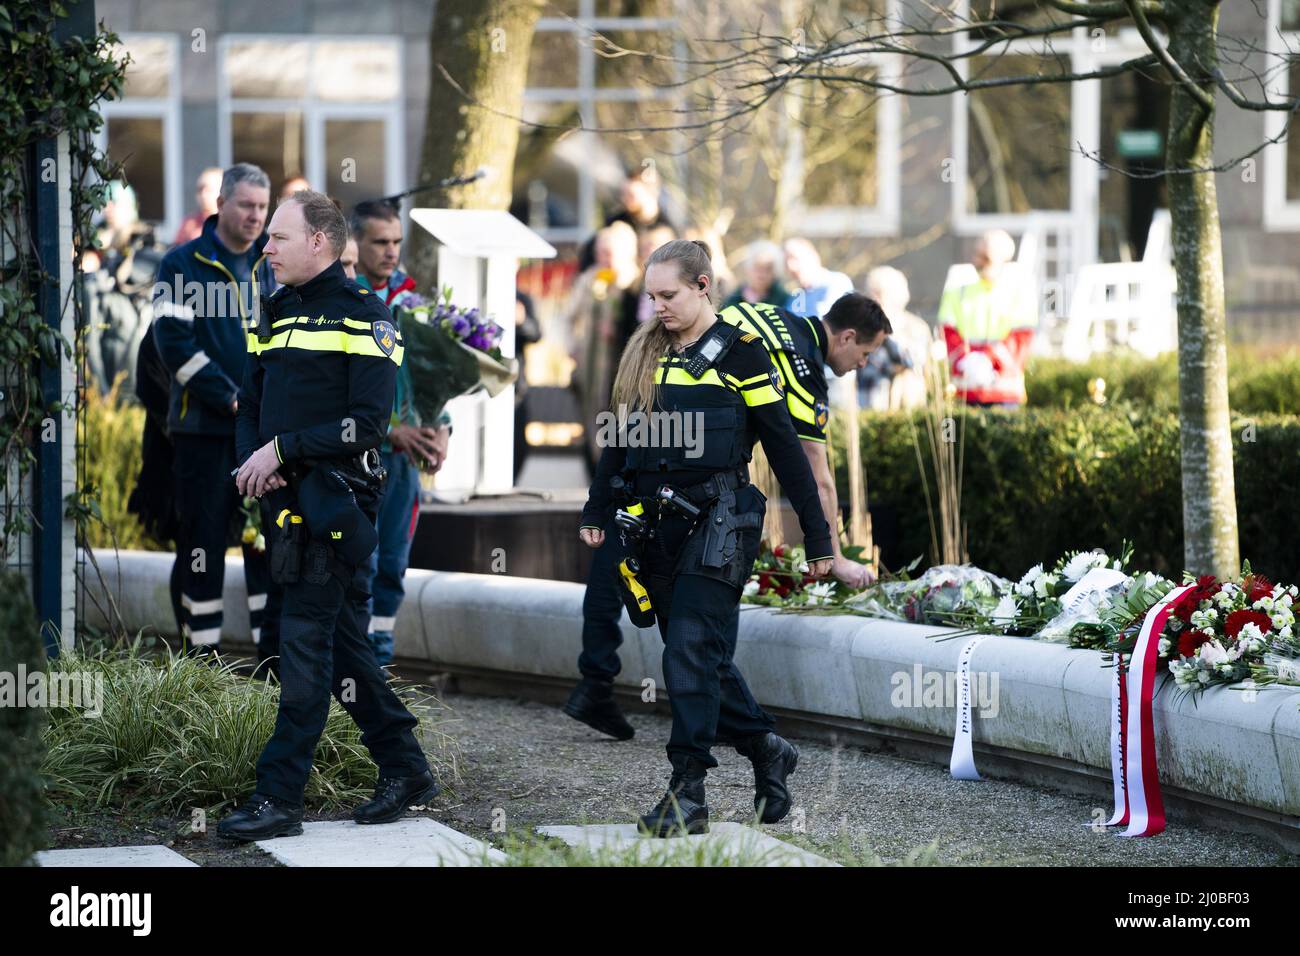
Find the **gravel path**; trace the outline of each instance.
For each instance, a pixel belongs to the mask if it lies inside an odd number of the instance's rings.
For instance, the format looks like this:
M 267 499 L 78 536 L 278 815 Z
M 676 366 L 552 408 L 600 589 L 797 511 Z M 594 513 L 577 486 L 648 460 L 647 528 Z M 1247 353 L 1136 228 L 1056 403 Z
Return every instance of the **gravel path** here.
M 795 738 L 802 754 L 797 773 L 790 778 L 796 809 L 788 819 L 767 829 L 777 836 L 794 836 L 793 816 L 801 809 L 805 831 L 794 840 L 838 859 L 900 861 L 933 843 L 923 858 L 940 864 L 1188 866 L 1296 865 L 1300 860 L 1265 838 L 1174 821 L 1165 833 L 1152 839 L 1126 840 L 1081 825 L 1092 818 L 1093 801 L 1018 783 L 996 781 L 956 782 L 938 765 Z M 452 720 L 443 728 L 458 740 L 462 752 L 461 781 L 440 797 L 431 816 L 479 838 L 494 839 L 493 819 L 518 833 L 539 825 L 590 822 L 630 822 L 653 805 L 664 789 L 669 770 L 664 749 L 671 720 L 653 712 L 628 713 L 637 735 L 624 743 L 597 734 L 563 714 L 559 708 L 528 701 L 454 694 L 444 698 Z M 712 820 L 747 820 L 754 810 L 750 763 L 729 748 L 718 748 L 719 767 L 709 773 L 707 791 Z

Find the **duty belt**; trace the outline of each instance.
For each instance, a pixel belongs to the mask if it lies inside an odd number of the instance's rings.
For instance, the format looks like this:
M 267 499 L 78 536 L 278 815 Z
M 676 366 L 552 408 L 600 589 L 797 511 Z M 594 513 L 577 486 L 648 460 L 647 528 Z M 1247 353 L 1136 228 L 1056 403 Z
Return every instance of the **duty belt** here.
M 750 484 L 749 476 L 744 470 L 716 472 L 703 482 L 677 489 L 695 504 L 702 506 L 711 503 L 727 492 L 733 492 Z

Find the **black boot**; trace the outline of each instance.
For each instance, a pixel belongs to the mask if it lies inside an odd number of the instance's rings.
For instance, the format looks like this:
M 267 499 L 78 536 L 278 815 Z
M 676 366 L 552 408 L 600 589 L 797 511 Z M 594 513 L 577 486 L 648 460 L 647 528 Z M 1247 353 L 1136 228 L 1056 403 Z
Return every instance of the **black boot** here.
M 631 739 L 635 732 L 623 715 L 612 695 L 612 682 L 605 682 L 584 678 L 575 688 L 563 709 L 564 713 L 602 733 L 620 740 Z
M 704 784 L 706 769 L 696 761 L 687 760 L 675 765 L 666 793 L 649 813 L 640 817 L 638 827 L 641 833 L 661 838 L 686 834 L 699 834 L 708 832 L 708 812 Z
M 221 820 L 217 827 L 218 835 L 227 839 L 247 842 L 301 834 L 303 811 L 301 805 L 296 805 L 255 792 L 243 805 Z
M 410 805 L 422 805 L 433 799 L 439 792 L 439 787 L 429 771 L 408 777 L 382 777 L 378 780 L 373 799 L 355 809 L 352 816 L 358 824 L 380 824 L 393 822 L 400 818 Z
M 785 779 L 795 771 L 799 754 L 795 746 L 774 733 L 770 732 L 746 739 L 735 744 L 737 751 L 748 758 L 753 764 L 755 783 L 755 808 L 762 823 L 769 824 L 778 822 L 786 816 L 790 809 L 790 798 Z

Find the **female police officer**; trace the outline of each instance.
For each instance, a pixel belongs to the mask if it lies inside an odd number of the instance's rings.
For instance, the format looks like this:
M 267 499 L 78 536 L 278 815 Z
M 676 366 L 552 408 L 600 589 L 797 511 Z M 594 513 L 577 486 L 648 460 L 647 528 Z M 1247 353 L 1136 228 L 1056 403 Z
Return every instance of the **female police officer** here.
M 664 643 L 663 670 L 674 722 L 667 751 L 673 769 L 667 793 L 641 821 L 642 829 L 658 836 L 708 830 L 703 780 L 708 769 L 717 765 L 710 751 L 715 742 L 730 743 L 754 762 L 757 810 L 765 823 L 781 819 L 790 807 L 784 779 L 794 770 L 798 755 L 794 747 L 772 732 L 773 720 L 754 700 L 734 662 L 740 592 L 758 552 L 765 498 L 748 481 L 747 465 L 755 438 L 761 440 L 771 465 L 797 512 L 804 535 L 811 577 L 828 574 L 832 555 L 830 535 L 812 475 L 787 412 L 780 376 L 760 341 L 715 316 L 709 297 L 713 278 L 708 247 L 699 242 L 676 240 L 659 247 L 647 260 L 644 289 L 655 305 L 656 318 L 640 325 L 624 351 L 614 383 L 611 405 L 620 420 L 619 441 L 605 444 L 583 516 L 580 538 L 593 549 L 603 542 L 608 508 L 621 503 L 644 516 L 645 534 L 631 533 L 640 566 L 640 582 L 648 593 Z

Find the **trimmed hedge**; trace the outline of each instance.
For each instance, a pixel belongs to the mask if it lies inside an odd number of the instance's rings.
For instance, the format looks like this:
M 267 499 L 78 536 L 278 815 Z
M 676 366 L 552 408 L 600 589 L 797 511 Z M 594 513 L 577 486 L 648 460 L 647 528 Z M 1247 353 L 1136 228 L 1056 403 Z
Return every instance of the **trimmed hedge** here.
M 1037 562 L 1054 560 L 1067 550 L 1101 548 L 1116 554 L 1125 538 L 1134 544 L 1133 567 L 1177 577 L 1183 568 L 1179 422 L 1173 413 L 1090 406 L 1070 410 L 966 410 L 962 510 L 971 562 L 983 569 L 1016 578 Z M 1235 476 L 1241 553 L 1255 569 L 1275 580 L 1300 581 L 1300 548 L 1296 547 L 1294 507 L 1300 495 L 1300 416 L 1263 415 L 1233 418 Z M 929 562 L 929 525 L 912 436 L 905 414 L 862 413 L 861 447 L 866 469 L 869 506 L 897 517 L 896 541 L 881 541 L 885 564 L 893 569 L 919 555 Z M 920 416 L 916 423 L 933 498 L 933 466 Z M 839 487 L 847 488 L 847 469 L 837 462 Z M 842 448 L 842 434 L 831 439 Z
M 1151 360 L 1130 354 L 1102 355 L 1081 364 L 1059 359 L 1034 359 L 1025 371 L 1028 405 L 1033 408 L 1067 408 L 1091 405 L 1087 384 L 1092 378 L 1104 379 L 1107 406 L 1128 403 L 1150 409 L 1176 410 L 1178 399 L 1177 355 L 1172 353 Z M 1240 348 L 1229 351 L 1229 400 L 1234 413 L 1248 415 L 1269 413 L 1300 414 L 1300 351 L 1267 354 Z
M 48 846 L 48 807 L 39 770 L 45 753 L 42 734 L 46 717 L 44 707 L 26 705 L 27 683 L 18 679 L 20 664 L 28 675 L 38 674 L 45 669 L 44 647 L 26 579 L 15 571 L 0 569 L 0 669 L 13 680 L 13 691 L 23 698 L 24 706 L 16 706 L 17 700 L 0 705 L 0 867 L 29 865 L 35 852 Z

